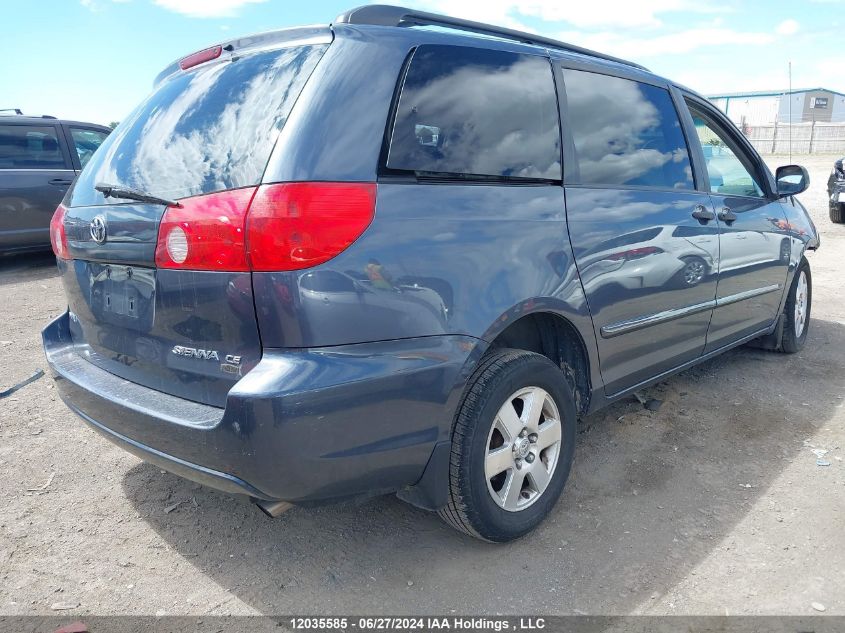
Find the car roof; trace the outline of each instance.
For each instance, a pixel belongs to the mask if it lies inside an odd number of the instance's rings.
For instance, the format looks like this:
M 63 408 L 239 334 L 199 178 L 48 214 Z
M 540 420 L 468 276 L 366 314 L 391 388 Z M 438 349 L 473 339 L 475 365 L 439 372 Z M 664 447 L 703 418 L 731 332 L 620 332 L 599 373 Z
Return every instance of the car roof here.
M 390 35 L 392 39 L 404 41 L 408 49 L 421 45 L 451 45 L 475 47 L 552 57 L 553 59 L 571 62 L 573 67 L 622 76 L 627 78 L 665 86 L 677 84 L 666 78 L 656 74 L 641 66 L 611 57 L 599 57 L 591 51 L 560 48 L 555 48 L 538 43 L 528 42 L 492 34 L 472 32 L 456 28 L 445 28 L 416 25 L 388 26 L 361 24 L 335 23 L 332 27 L 335 37 L 374 41 L 378 41 L 380 35 Z
M 649 80 L 665 85 L 675 84 L 668 79 L 655 74 L 645 67 L 635 62 L 542 35 L 449 16 L 421 11 L 399 6 L 371 4 L 354 8 L 339 15 L 331 25 L 336 31 L 338 26 L 385 27 L 408 33 L 409 38 L 419 38 L 420 29 L 407 27 L 434 27 L 444 38 L 463 39 L 469 38 L 492 48 L 499 48 L 492 42 L 510 42 L 537 54 L 547 54 L 559 59 L 601 68 L 610 72 L 619 72 L 632 78 Z
M 420 11 L 399 6 L 370 4 L 351 9 L 335 18 L 335 24 L 354 24 L 397 27 L 402 26 L 432 26 L 512 40 L 551 49 L 567 51 L 612 61 L 644 70 L 639 64 L 555 39 L 527 32 L 439 14 Z
M 659 77 L 641 66 L 612 58 L 598 57 L 587 51 L 581 52 L 573 50 L 559 49 L 532 42 L 525 42 L 505 37 L 469 32 L 457 29 L 423 28 L 405 26 L 385 27 L 366 25 L 354 25 L 355 30 L 365 31 L 377 37 L 378 32 L 387 29 L 404 37 L 410 46 L 421 44 L 449 44 L 478 46 L 498 50 L 506 50 L 541 55 L 552 55 L 556 58 L 569 60 L 603 67 L 609 70 L 619 70 L 644 76 Z M 336 33 L 347 25 L 332 25 Z
M 630 78 L 663 85 L 672 85 L 689 93 L 699 96 L 697 92 L 661 76 L 634 62 L 550 38 L 507 28 L 389 5 L 365 5 L 344 12 L 328 25 L 314 25 L 270 30 L 238 38 L 219 41 L 210 47 L 220 46 L 223 51 L 238 53 L 251 49 L 272 47 L 288 43 L 315 41 L 330 41 L 335 37 L 358 37 L 365 32 L 375 40 L 382 33 L 407 39 L 409 46 L 427 43 L 483 46 L 487 48 L 546 55 L 617 74 L 626 75 Z M 177 59 L 160 72 L 153 83 L 157 85 L 180 69 Z
M 64 119 L 60 119 L 48 115 L 36 116 L 10 114 L 8 115 L 0 115 L 0 124 L 31 124 L 29 125 L 60 124 L 75 125 L 100 128 L 104 130 L 109 130 L 110 128 L 104 125 L 95 123 Z

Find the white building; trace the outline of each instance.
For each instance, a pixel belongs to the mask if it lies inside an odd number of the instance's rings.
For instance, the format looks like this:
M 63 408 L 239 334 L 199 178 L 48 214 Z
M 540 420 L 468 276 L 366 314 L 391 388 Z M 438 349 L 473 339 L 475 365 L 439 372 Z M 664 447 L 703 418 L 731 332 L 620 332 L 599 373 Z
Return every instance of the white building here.
M 707 96 L 711 101 L 731 118 L 738 127 L 761 125 L 770 125 L 775 123 L 830 122 L 845 122 L 845 94 L 822 88 L 787 91 L 768 91 L 737 93 L 729 93 Z

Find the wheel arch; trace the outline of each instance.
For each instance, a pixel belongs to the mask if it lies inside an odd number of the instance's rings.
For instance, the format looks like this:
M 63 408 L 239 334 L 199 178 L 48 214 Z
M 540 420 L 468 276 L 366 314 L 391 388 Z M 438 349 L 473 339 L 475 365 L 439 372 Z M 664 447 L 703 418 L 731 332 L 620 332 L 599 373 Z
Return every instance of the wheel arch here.
M 574 395 L 578 415 L 585 415 L 589 409 L 592 398 L 593 384 L 591 356 L 584 337 L 571 321 L 556 312 L 546 311 L 536 311 L 524 315 L 509 323 L 490 339 L 488 350 L 508 348 L 525 350 L 537 353 L 547 357 L 563 371 L 568 384 Z
M 807 254 L 811 250 L 806 242 L 800 245 L 800 249 L 795 257 L 791 259 L 787 267 L 787 272 L 778 312 L 779 318 L 785 307 L 790 289 L 794 281 L 796 273 L 805 261 L 812 270 Z M 792 252 L 795 253 L 795 248 Z
M 575 397 L 576 409 L 579 415 L 587 413 L 591 404 L 604 391 L 598 372 L 598 359 L 591 319 L 588 313 L 571 319 L 549 308 L 547 304 L 530 301 L 516 306 L 501 316 L 477 343 L 469 355 L 452 392 L 447 409 L 455 415 L 464 396 L 469 378 L 489 350 L 508 347 L 540 353 L 562 368 Z M 453 416 L 449 421 L 448 433 L 442 428 L 442 434 L 419 481 L 396 492 L 399 498 L 417 507 L 429 510 L 438 510 L 448 503 L 448 481 L 450 457 L 452 447 L 451 436 L 455 421 Z M 584 332 L 575 325 L 579 322 L 588 331 Z M 511 318 L 512 313 L 520 316 Z

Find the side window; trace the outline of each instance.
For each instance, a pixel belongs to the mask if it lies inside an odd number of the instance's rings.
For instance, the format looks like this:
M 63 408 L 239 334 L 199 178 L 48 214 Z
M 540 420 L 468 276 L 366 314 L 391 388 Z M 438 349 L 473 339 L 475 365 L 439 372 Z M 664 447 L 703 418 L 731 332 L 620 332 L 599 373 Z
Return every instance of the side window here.
M 62 169 L 66 167 L 64 158 L 61 151 L 55 126 L 0 125 L 0 169 Z
M 705 114 L 692 103 L 688 103 L 698 137 L 703 150 L 706 167 L 710 182 L 710 191 L 713 193 L 754 197 L 765 197 L 757 178 L 746 165 L 753 164 L 749 158 L 743 154 L 727 133 L 709 116 Z
M 70 130 L 74 146 L 80 161 L 81 167 L 84 167 L 95 151 L 109 134 L 103 131 L 85 128 L 70 127 Z
M 387 159 L 387 168 L 426 174 L 561 180 L 559 116 L 551 66 L 546 58 L 508 52 L 457 46 L 423 45 L 415 51 L 406 75 L 397 106 Z
M 580 175 L 580 183 L 587 185 L 646 186 L 660 188 L 695 189 L 685 138 L 673 100 L 667 90 L 647 84 L 612 76 L 577 70 L 563 69 L 568 108 L 568 126 L 573 137 Z

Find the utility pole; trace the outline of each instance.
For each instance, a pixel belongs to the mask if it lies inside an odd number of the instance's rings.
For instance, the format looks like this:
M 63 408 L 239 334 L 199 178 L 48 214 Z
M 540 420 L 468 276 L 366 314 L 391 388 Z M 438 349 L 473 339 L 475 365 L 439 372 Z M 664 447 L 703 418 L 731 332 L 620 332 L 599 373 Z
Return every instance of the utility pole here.
M 792 164 L 792 127 L 793 123 L 792 114 L 792 83 L 791 60 L 788 63 L 789 100 L 789 129 L 788 145 L 789 151 L 789 164 Z

